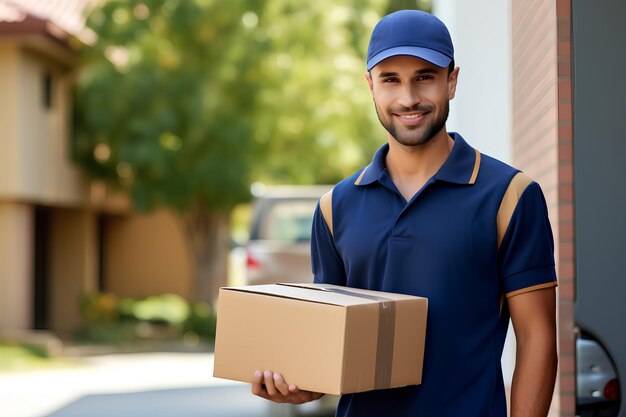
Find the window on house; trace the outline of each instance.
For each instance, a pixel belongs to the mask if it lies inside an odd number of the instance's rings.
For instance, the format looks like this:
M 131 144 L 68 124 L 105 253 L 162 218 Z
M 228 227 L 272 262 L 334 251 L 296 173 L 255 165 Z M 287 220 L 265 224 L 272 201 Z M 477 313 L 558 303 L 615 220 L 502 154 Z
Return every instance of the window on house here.
M 43 105 L 46 110 L 52 109 L 53 105 L 53 79 L 52 74 L 48 71 L 46 71 L 43 76 Z

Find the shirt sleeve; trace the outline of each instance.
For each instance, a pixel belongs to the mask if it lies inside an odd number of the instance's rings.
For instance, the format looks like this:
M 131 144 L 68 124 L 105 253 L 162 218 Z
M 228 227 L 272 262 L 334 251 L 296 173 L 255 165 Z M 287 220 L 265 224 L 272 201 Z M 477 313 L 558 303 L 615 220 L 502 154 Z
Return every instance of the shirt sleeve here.
M 537 183 L 532 182 L 523 192 L 518 201 L 503 239 L 500 249 L 500 268 L 503 290 L 507 298 L 523 293 L 544 288 L 557 286 L 554 257 L 554 242 L 548 215 L 547 206 L 542 191 Z
M 312 228 L 311 245 L 311 254 L 312 268 L 315 283 L 324 283 L 338 285 L 346 285 L 346 279 L 344 265 L 335 245 L 333 236 L 332 236 L 320 209 L 320 205 L 318 204 L 315 211 Z

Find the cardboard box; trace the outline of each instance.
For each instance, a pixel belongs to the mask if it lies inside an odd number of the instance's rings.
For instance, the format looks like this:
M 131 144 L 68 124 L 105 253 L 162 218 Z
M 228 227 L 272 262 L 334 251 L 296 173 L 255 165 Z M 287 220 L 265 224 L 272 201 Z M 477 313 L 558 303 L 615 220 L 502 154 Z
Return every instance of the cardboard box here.
M 334 395 L 421 384 L 428 300 L 425 298 L 322 284 L 273 284 L 241 287 L 228 287 L 220 289 L 218 304 L 218 318 L 215 351 L 214 376 L 250 383 L 255 370 L 270 370 L 281 373 L 287 382 L 295 384 L 301 389 Z

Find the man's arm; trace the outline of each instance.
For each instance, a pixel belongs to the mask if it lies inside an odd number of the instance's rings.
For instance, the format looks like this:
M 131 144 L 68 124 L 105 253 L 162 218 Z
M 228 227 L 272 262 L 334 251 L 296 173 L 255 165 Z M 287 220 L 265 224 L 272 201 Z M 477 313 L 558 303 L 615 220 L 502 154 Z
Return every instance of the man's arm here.
M 556 300 L 554 288 L 546 288 L 516 295 L 509 298 L 508 303 L 512 322 L 517 342 L 516 363 L 513 379 L 511 398 L 511 417 L 543 417 L 547 416 L 552 398 L 557 370 L 556 325 Z

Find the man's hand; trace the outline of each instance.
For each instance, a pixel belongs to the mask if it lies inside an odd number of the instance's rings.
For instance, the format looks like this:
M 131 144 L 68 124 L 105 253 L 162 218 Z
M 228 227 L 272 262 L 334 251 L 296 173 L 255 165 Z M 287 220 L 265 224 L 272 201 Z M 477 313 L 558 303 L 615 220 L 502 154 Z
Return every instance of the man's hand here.
M 263 372 L 256 370 L 254 376 L 252 383 L 252 393 L 258 396 L 277 403 L 283 403 L 300 404 L 316 400 L 322 397 L 325 394 L 308 391 L 299 390 L 296 385 L 287 383 L 283 378 L 281 374 L 272 372 L 267 370 Z

